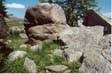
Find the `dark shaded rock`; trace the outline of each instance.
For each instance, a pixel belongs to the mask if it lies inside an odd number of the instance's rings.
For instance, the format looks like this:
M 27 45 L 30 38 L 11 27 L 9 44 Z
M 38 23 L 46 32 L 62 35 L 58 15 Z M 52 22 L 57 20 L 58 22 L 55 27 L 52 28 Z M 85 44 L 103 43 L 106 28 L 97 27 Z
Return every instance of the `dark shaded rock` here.
M 4 61 L 7 57 L 9 54 L 10 53 L 14 50 L 13 49 L 7 48 L 5 44 L 1 42 L 0 43 L 0 54 L 2 57 L 2 59 L 0 61 L 0 72 L 4 72 L 2 70 L 4 67 Z
M 7 48 L 5 44 L 0 42 L 0 54 L 3 54 L 4 57 L 8 56 L 9 53 L 13 51 L 13 49 Z
M 105 27 L 104 28 L 104 36 L 106 34 L 110 34 L 111 32 L 111 26 L 112 28 L 111 24 L 110 19 L 108 19 L 102 15 L 100 14 L 102 13 L 99 13 L 93 10 L 88 10 L 88 11 L 84 20 L 83 24 L 86 26 L 99 26 L 97 25 Z

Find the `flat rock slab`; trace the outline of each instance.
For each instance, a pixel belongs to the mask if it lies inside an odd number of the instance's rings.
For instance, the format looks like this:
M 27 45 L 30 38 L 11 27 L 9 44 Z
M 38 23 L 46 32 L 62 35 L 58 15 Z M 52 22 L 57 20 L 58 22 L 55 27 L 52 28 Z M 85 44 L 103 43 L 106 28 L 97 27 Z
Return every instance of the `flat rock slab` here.
M 58 73 L 63 72 L 68 69 L 68 67 L 63 65 L 53 65 L 51 66 L 46 66 L 45 69 L 50 71 L 53 72 L 54 72 Z

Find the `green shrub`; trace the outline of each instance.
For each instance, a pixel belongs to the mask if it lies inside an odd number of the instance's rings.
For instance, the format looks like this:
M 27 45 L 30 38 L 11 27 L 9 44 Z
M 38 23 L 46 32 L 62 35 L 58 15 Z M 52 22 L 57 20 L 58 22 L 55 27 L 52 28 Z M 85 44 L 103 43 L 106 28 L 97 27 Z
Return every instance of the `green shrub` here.
M 25 43 L 27 40 L 28 39 L 23 39 L 21 38 L 17 35 L 10 35 L 12 36 L 7 36 L 9 37 L 5 38 L 5 42 L 8 42 L 6 41 L 11 40 L 11 42 L 6 45 L 8 46 L 6 47 L 11 48 L 15 50 L 20 50 L 21 49 L 22 51 L 22 48 L 20 48 L 20 45 Z
M 58 48 L 60 47 L 56 44 L 52 43 L 48 43 L 48 45 L 47 43 L 43 44 L 42 49 L 41 48 L 39 52 L 31 52 L 30 49 L 27 50 L 28 54 L 26 56 L 31 59 L 35 61 L 34 62 L 37 64 L 38 68 L 39 73 L 40 72 L 45 72 L 43 71 L 45 67 L 46 66 L 55 64 L 59 63 L 58 64 L 60 63 L 56 62 L 57 61 L 56 58 L 54 62 L 54 60 L 53 61 L 51 57 L 50 59 L 49 53 L 50 55 L 54 49 Z M 53 55 L 52 54 L 52 56 L 53 56 Z M 54 59 L 54 58 L 53 58 L 53 59 Z
M 77 73 L 81 65 L 80 62 L 76 61 L 72 62 L 63 62 L 64 65 L 68 66 L 69 70 L 70 68 L 72 73 Z
M 5 60 L 4 64 L 5 62 L 5 66 L 4 71 L 8 73 L 25 73 L 24 67 L 23 66 L 24 62 L 24 58 L 18 58 L 18 59 L 12 62 L 7 60 Z

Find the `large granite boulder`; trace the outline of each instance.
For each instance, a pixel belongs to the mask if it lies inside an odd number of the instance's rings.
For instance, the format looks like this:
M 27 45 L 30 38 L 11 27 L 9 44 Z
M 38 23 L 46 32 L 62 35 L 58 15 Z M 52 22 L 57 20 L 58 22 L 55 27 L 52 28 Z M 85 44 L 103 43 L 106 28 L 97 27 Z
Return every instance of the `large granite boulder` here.
M 40 4 L 33 6 L 27 9 L 25 16 L 25 22 L 24 24 L 26 33 L 29 39 L 29 41 L 33 43 L 34 44 L 40 44 L 44 41 L 49 41 L 50 39 L 50 42 L 54 39 L 56 38 L 56 34 L 58 33 L 67 27 L 65 15 L 63 10 L 59 5 L 55 4 L 44 3 L 40 3 Z
M 102 14 L 98 12 L 93 10 L 88 10 L 88 11 L 84 20 L 83 24 L 86 26 L 99 26 L 97 25 L 105 27 L 104 28 L 104 36 L 106 34 L 110 34 L 111 32 L 112 23 L 111 25 L 111 19 L 110 19 L 105 16 L 101 15 Z
M 110 47 L 111 43 L 110 39 L 110 35 L 107 35 L 103 36 L 103 27 L 101 26 L 96 26 L 92 27 L 76 27 L 68 28 L 59 33 L 59 39 L 60 41 L 65 43 L 67 45 L 64 47 L 69 47 L 64 49 L 63 48 L 64 53 L 59 53 L 62 55 L 66 54 L 66 56 L 64 56 L 67 60 L 67 61 L 71 62 L 69 61 L 80 61 L 78 62 L 82 63 L 81 68 L 80 66 L 79 72 L 86 73 L 106 73 L 111 71 L 111 65 L 110 67 L 111 62 L 110 55 L 111 57 L 111 52 Z

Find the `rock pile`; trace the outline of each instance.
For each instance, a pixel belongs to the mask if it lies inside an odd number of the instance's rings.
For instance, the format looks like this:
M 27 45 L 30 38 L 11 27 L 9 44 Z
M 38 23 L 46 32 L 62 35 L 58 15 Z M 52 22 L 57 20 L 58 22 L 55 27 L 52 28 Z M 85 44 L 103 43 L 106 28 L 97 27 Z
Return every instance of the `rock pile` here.
M 66 23 L 66 19 L 64 13 L 64 12 L 60 6 L 56 4 L 42 3 L 39 4 L 35 6 L 34 6 L 33 6 L 26 10 L 25 19 L 24 27 L 25 25 L 25 30 L 31 44 L 36 44 L 38 45 L 43 43 L 44 42 L 51 42 L 55 40 L 61 45 L 62 44 L 64 44 L 64 47 L 60 49 L 54 51 L 53 54 L 60 57 L 65 59 L 66 61 L 71 62 L 77 61 L 81 63 L 81 67 L 79 68 L 79 72 L 86 73 L 90 72 L 93 73 L 107 73 L 111 71 L 111 58 L 110 60 L 111 51 L 110 47 L 111 47 L 110 35 L 104 35 L 106 34 L 110 34 L 110 24 L 103 22 L 102 24 L 102 19 L 98 15 L 96 19 L 92 14 L 90 21 L 88 16 L 84 22 L 85 22 L 87 26 L 90 24 L 93 27 L 84 27 L 86 26 L 80 27 L 69 27 Z M 68 67 L 61 65 L 57 65 L 55 66 L 47 66 L 45 69 L 49 72 L 59 72 L 60 70 L 64 70 Z M 91 23 L 91 19 L 95 19 L 93 20 L 96 21 Z M 103 25 L 101 26 L 95 26 L 99 24 Z M 106 26 L 108 30 L 104 30 Z M 101 20 L 101 23 L 97 21 L 97 18 L 100 22 Z M 107 26 L 104 25 L 108 24 L 107 25 Z M 35 46 L 34 47 L 31 48 L 35 48 Z M 38 47 L 38 46 L 36 47 L 37 49 Z M 69 70 L 68 68 L 67 70 Z M 34 50 L 35 52 L 35 49 Z

